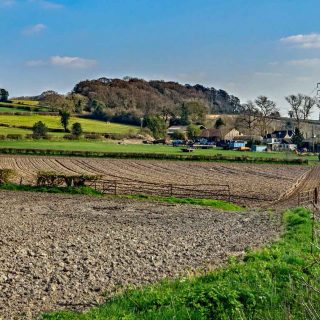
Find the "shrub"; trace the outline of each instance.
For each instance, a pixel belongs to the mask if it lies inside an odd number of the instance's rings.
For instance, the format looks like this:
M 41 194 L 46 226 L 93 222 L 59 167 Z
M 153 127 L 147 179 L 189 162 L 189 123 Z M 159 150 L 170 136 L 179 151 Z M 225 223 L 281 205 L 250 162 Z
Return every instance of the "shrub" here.
M 6 140 L 7 136 L 6 138 L 6 135 L 2 135 L 1 133 L 0 138 L 0 140 Z
M 68 187 L 82 187 L 86 185 L 86 183 L 91 183 L 100 179 L 101 179 L 101 175 L 67 175 L 49 171 L 48 172 L 44 171 L 40 171 L 37 175 L 37 186 L 52 186 L 50 187 L 57 186 L 65 185 Z
M 33 137 L 34 139 L 38 139 L 43 138 L 47 136 L 48 129 L 46 125 L 41 121 L 38 122 L 34 124 L 32 129 L 33 133 Z
M 99 134 L 95 134 L 94 133 L 90 134 L 86 134 L 84 135 L 85 139 L 95 140 L 99 140 L 103 138 L 103 136 Z
M 8 134 L 7 137 L 7 139 L 14 140 L 22 140 L 24 136 L 21 134 Z
M 10 182 L 10 179 L 16 175 L 16 172 L 14 170 L 10 169 L 0 169 L 0 184 L 6 184 Z
M 80 123 L 77 122 L 73 124 L 72 127 L 72 128 L 71 132 L 74 137 L 78 138 L 82 135 L 83 131 Z
M 58 174 L 54 172 L 48 171 L 49 172 L 43 171 L 41 171 L 37 173 L 37 186 L 58 186 L 63 184 L 64 182 L 64 176 L 60 174 Z

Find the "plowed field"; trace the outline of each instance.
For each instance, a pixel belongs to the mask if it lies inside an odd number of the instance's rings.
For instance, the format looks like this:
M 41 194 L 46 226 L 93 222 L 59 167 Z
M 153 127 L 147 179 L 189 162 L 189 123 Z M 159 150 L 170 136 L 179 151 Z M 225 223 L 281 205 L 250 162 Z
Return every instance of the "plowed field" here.
M 148 182 L 180 184 L 230 184 L 234 202 L 242 204 L 259 205 L 269 203 L 279 198 L 280 195 L 293 186 L 299 177 L 311 169 L 303 166 L 270 165 L 258 164 L 220 163 L 198 162 L 166 161 L 140 160 L 123 160 L 107 159 L 47 157 L 4 156 L 0 158 L 0 167 L 14 169 L 18 172 L 19 176 L 23 177 L 24 182 L 33 183 L 37 172 L 41 170 L 54 171 L 59 173 L 76 174 L 84 173 L 89 174 L 102 174 L 106 179 L 121 180 L 137 180 Z

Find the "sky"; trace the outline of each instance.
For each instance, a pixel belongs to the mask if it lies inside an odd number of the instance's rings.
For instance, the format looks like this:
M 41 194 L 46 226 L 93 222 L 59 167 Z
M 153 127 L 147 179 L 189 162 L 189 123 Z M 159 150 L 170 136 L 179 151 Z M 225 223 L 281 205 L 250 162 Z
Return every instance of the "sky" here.
M 242 103 L 264 94 L 276 102 L 285 116 L 289 107 L 284 99 L 286 95 L 300 93 L 316 95 L 315 87 L 320 80 L 320 1 L 314 0 L 137 0 L 0 0 L 0 86 L 9 90 L 10 96 L 35 95 L 45 90 L 55 90 L 62 93 L 70 92 L 76 83 L 82 80 L 102 77 L 121 78 L 128 76 L 151 79 L 173 80 L 185 84 L 199 84 L 224 90 L 240 98 Z

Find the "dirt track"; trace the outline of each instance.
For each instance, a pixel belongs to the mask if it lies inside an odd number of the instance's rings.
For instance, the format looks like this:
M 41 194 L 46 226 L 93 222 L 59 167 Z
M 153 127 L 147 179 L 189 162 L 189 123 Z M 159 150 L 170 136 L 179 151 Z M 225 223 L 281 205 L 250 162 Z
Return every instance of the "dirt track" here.
M 206 207 L 177 205 L 119 200 L 95 199 L 86 197 L 0 191 L 0 319 L 28 319 L 42 311 L 68 309 L 84 309 L 103 301 L 103 292 L 108 291 L 112 292 L 117 287 L 129 284 L 140 284 L 152 282 L 167 276 L 172 277 L 197 268 L 204 268 L 221 263 L 231 254 L 239 255 L 248 247 L 260 246 L 278 236 L 280 227 L 279 216 L 255 211 L 242 213 L 232 212 L 218 212 Z

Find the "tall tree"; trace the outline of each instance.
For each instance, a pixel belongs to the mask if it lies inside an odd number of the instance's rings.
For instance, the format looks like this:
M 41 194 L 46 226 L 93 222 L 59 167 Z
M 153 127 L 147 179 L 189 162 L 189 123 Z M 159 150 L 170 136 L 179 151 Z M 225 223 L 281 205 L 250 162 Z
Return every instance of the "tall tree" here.
M 162 118 L 158 116 L 146 116 L 144 119 L 144 125 L 151 131 L 154 138 L 157 139 L 164 138 L 166 135 L 166 124 L 163 118 Z
M 68 132 L 68 128 L 70 117 L 70 113 L 68 111 L 64 110 L 60 110 L 59 112 L 61 125 L 63 126 L 65 132 Z
M 8 101 L 9 93 L 6 89 L 1 88 L 0 91 L 0 101 L 2 102 L 6 102 Z
M 256 106 L 258 111 L 258 123 L 260 130 L 260 134 L 263 136 L 267 134 L 268 130 L 269 127 L 273 120 L 271 117 L 278 114 L 279 113 L 279 109 L 277 107 L 275 102 L 269 99 L 265 96 L 259 96 L 255 101 Z

